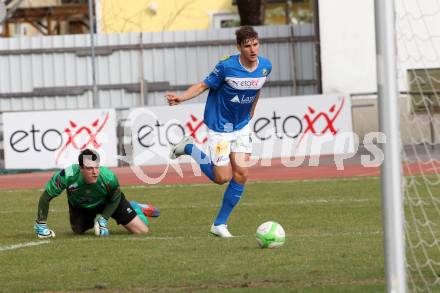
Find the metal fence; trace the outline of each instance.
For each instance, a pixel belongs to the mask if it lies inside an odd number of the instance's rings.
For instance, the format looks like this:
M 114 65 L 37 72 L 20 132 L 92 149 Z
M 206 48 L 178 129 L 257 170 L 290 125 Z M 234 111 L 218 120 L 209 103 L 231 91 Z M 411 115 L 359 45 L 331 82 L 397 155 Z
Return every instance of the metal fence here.
M 192 84 L 203 80 L 222 56 L 236 53 L 234 29 L 227 29 L 150 33 L 133 33 L 97 35 L 95 40 L 97 85 L 98 89 L 98 103 L 100 107 L 121 109 L 120 117 L 123 122 L 127 108 L 152 105 L 161 105 L 165 103 L 164 95 L 165 91 L 182 91 Z M 93 107 L 92 61 L 89 35 L 67 35 L 63 36 L 0 39 L 0 123 L 2 112 L 13 111 L 57 110 L 66 109 L 85 109 Z M 307 25 L 291 26 L 269 26 L 257 27 L 261 41 L 260 54 L 270 59 L 273 65 L 272 73 L 262 92 L 262 98 L 320 93 L 320 66 L 316 48 L 319 39 L 314 33 L 314 25 Z M 0 169 L 3 156 L 2 147 L 2 125 L 0 124 Z M 205 100 L 206 94 L 192 101 L 200 102 Z

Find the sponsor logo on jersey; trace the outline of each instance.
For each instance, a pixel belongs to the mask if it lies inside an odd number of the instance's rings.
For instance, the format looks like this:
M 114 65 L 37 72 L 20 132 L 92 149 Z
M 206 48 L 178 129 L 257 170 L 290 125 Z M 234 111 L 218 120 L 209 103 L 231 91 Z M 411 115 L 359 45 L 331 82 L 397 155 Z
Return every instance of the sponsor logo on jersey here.
M 78 184 L 77 183 L 73 183 L 75 184 L 71 184 L 68 188 L 67 187 L 68 191 L 72 192 L 78 189 L 79 189 L 78 186 Z
M 253 103 L 254 99 L 255 101 L 255 96 L 253 96 L 247 97 L 243 96 L 241 102 L 243 104 Z
M 235 95 L 230 101 L 233 103 L 246 104 L 253 103 L 254 99 L 255 101 L 255 96 L 251 96 L 249 97 L 243 96 L 241 100 L 240 99 L 238 96 L 239 95 Z
M 226 77 L 225 79 L 228 85 L 233 88 L 235 89 L 242 90 L 257 90 L 261 89 L 265 82 L 266 78 L 267 77 L 253 78 L 244 78 L 230 77 Z
M 241 103 L 241 102 L 238 96 L 236 94 L 230 101 L 234 103 Z

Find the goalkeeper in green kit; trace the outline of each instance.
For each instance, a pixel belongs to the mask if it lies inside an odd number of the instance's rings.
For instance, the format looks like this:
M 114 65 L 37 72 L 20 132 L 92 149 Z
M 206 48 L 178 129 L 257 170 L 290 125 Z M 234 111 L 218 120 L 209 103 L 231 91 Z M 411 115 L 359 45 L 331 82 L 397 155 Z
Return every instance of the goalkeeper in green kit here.
M 128 202 L 120 188 L 118 180 L 115 174 L 110 170 L 104 167 L 100 167 L 99 155 L 95 150 L 85 149 L 79 154 L 78 163 L 56 172 L 46 185 L 45 190 L 40 198 L 38 206 L 38 213 L 36 223 L 34 227 L 36 233 L 39 238 L 46 238 L 55 237 L 55 233 L 48 228 L 47 221 L 50 201 L 59 195 L 66 189 L 68 201 L 71 229 L 76 234 L 81 234 L 94 227 L 95 234 L 100 237 L 104 237 L 109 236 L 108 221 L 111 216 L 117 223 L 122 225 L 130 232 L 136 234 L 141 234 L 148 233 L 148 217 L 157 217 L 161 213 L 151 205 L 146 205 L 138 203 L 134 201 Z

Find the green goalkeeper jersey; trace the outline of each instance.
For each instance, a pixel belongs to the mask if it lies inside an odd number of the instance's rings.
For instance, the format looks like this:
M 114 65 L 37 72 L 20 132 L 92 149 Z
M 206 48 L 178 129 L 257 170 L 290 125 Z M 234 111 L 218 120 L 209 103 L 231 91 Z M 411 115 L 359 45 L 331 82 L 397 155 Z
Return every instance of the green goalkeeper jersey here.
M 66 189 L 69 203 L 73 206 L 90 209 L 100 205 L 106 205 L 119 202 L 121 198 L 121 192 L 118 180 L 115 174 L 110 170 L 104 167 L 100 167 L 100 171 L 98 179 L 96 183 L 89 184 L 85 182 L 78 164 L 74 164 L 62 170 L 56 172 L 51 179 L 46 185 L 46 191 L 49 196 L 53 198 L 59 195 Z

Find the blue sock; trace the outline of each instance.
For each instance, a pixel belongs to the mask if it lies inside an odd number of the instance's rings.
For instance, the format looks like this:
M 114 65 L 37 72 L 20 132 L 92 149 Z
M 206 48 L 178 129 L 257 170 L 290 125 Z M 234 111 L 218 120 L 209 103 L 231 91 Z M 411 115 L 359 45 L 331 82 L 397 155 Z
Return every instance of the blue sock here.
M 213 225 L 227 224 L 226 223 L 232 211 L 239 201 L 240 200 L 244 190 L 244 184 L 240 184 L 236 182 L 232 179 L 229 184 L 224 194 L 222 205 L 219 212 L 217 217 Z
M 195 144 L 187 144 L 184 149 L 185 153 L 185 154 L 189 155 L 194 158 L 195 161 L 199 164 L 202 171 L 211 181 L 214 181 L 215 177 L 213 169 L 213 164 L 205 153 L 194 145 Z

